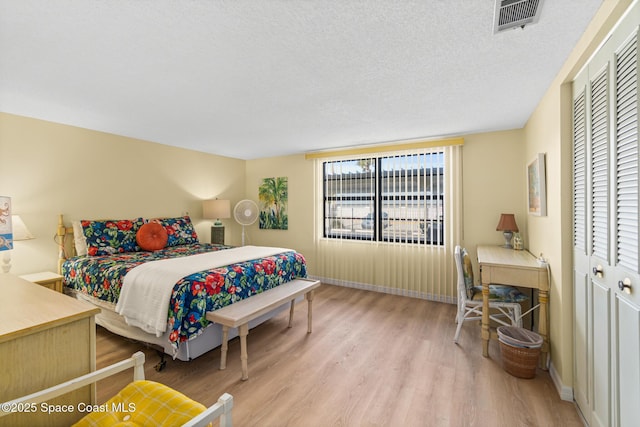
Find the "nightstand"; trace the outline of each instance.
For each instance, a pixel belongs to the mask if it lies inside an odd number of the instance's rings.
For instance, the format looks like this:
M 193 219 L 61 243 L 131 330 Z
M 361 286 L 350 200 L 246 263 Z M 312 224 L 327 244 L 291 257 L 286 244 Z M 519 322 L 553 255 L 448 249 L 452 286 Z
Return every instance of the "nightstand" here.
M 214 244 L 220 245 L 224 245 L 224 235 L 225 227 L 223 226 L 214 226 L 212 227 L 211 228 L 211 243 Z
M 25 275 L 21 275 L 20 278 L 28 281 L 48 288 L 58 292 L 63 293 L 62 284 L 63 277 L 61 275 L 51 272 L 40 272 L 38 273 L 29 274 Z

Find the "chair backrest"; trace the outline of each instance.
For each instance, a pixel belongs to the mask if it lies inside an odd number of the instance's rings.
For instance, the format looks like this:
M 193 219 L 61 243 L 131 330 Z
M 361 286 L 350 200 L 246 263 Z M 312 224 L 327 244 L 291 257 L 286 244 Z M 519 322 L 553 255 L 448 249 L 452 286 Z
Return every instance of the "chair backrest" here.
M 462 267 L 462 251 L 461 246 L 457 245 L 454 250 L 454 257 L 456 266 L 457 274 L 457 286 L 458 298 L 466 298 L 466 290 L 463 270 Z
M 470 258 L 466 249 L 462 248 L 458 245 L 454 249 L 454 254 L 458 276 L 458 283 L 457 281 L 458 292 L 461 297 L 471 299 L 473 295 L 474 280 L 473 269 Z

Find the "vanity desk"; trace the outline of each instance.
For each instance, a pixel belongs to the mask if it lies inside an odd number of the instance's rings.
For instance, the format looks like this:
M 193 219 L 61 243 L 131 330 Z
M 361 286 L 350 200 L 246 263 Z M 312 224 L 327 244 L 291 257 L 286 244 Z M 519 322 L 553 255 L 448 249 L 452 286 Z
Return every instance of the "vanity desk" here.
M 478 245 L 477 253 L 483 297 L 482 333 L 483 349 L 483 356 L 488 357 L 489 342 L 490 338 L 498 336 L 490 330 L 489 320 L 489 284 L 499 284 L 536 289 L 538 293 L 538 300 L 540 307 L 538 327 L 538 332 L 543 338 L 540 361 L 540 366 L 546 370 L 549 348 L 548 323 L 548 309 L 550 281 L 548 268 L 546 264 L 539 263 L 535 256 L 527 251 L 510 249 L 499 246 L 485 245 Z

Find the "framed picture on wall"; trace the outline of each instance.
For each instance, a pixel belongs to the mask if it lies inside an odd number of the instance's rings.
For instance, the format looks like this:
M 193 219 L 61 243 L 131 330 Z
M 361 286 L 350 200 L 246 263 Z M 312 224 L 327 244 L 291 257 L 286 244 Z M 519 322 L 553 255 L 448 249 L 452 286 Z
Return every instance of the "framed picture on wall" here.
M 547 216 L 546 195 L 546 184 L 545 153 L 539 153 L 533 161 L 528 164 L 527 169 L 528 191 L 528 210 L 530 214 L 540 216 Z
M 259 229 L 275 229 L 288 230 L 288 177 L 276 177 L 274 178 L 264 178 L 259 188 L 260 211 L 259 216 Z

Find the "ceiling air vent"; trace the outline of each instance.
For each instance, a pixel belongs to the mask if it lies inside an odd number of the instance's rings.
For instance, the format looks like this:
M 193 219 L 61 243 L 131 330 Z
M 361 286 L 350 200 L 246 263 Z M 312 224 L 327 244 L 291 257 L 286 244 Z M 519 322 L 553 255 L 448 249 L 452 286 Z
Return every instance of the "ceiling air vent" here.
M 526 25 L 536 23 L 539 19 L 543 0 L 496 0 L 494 19 L 494 34 L 512 28 L 521 27 L 522 29 Z

